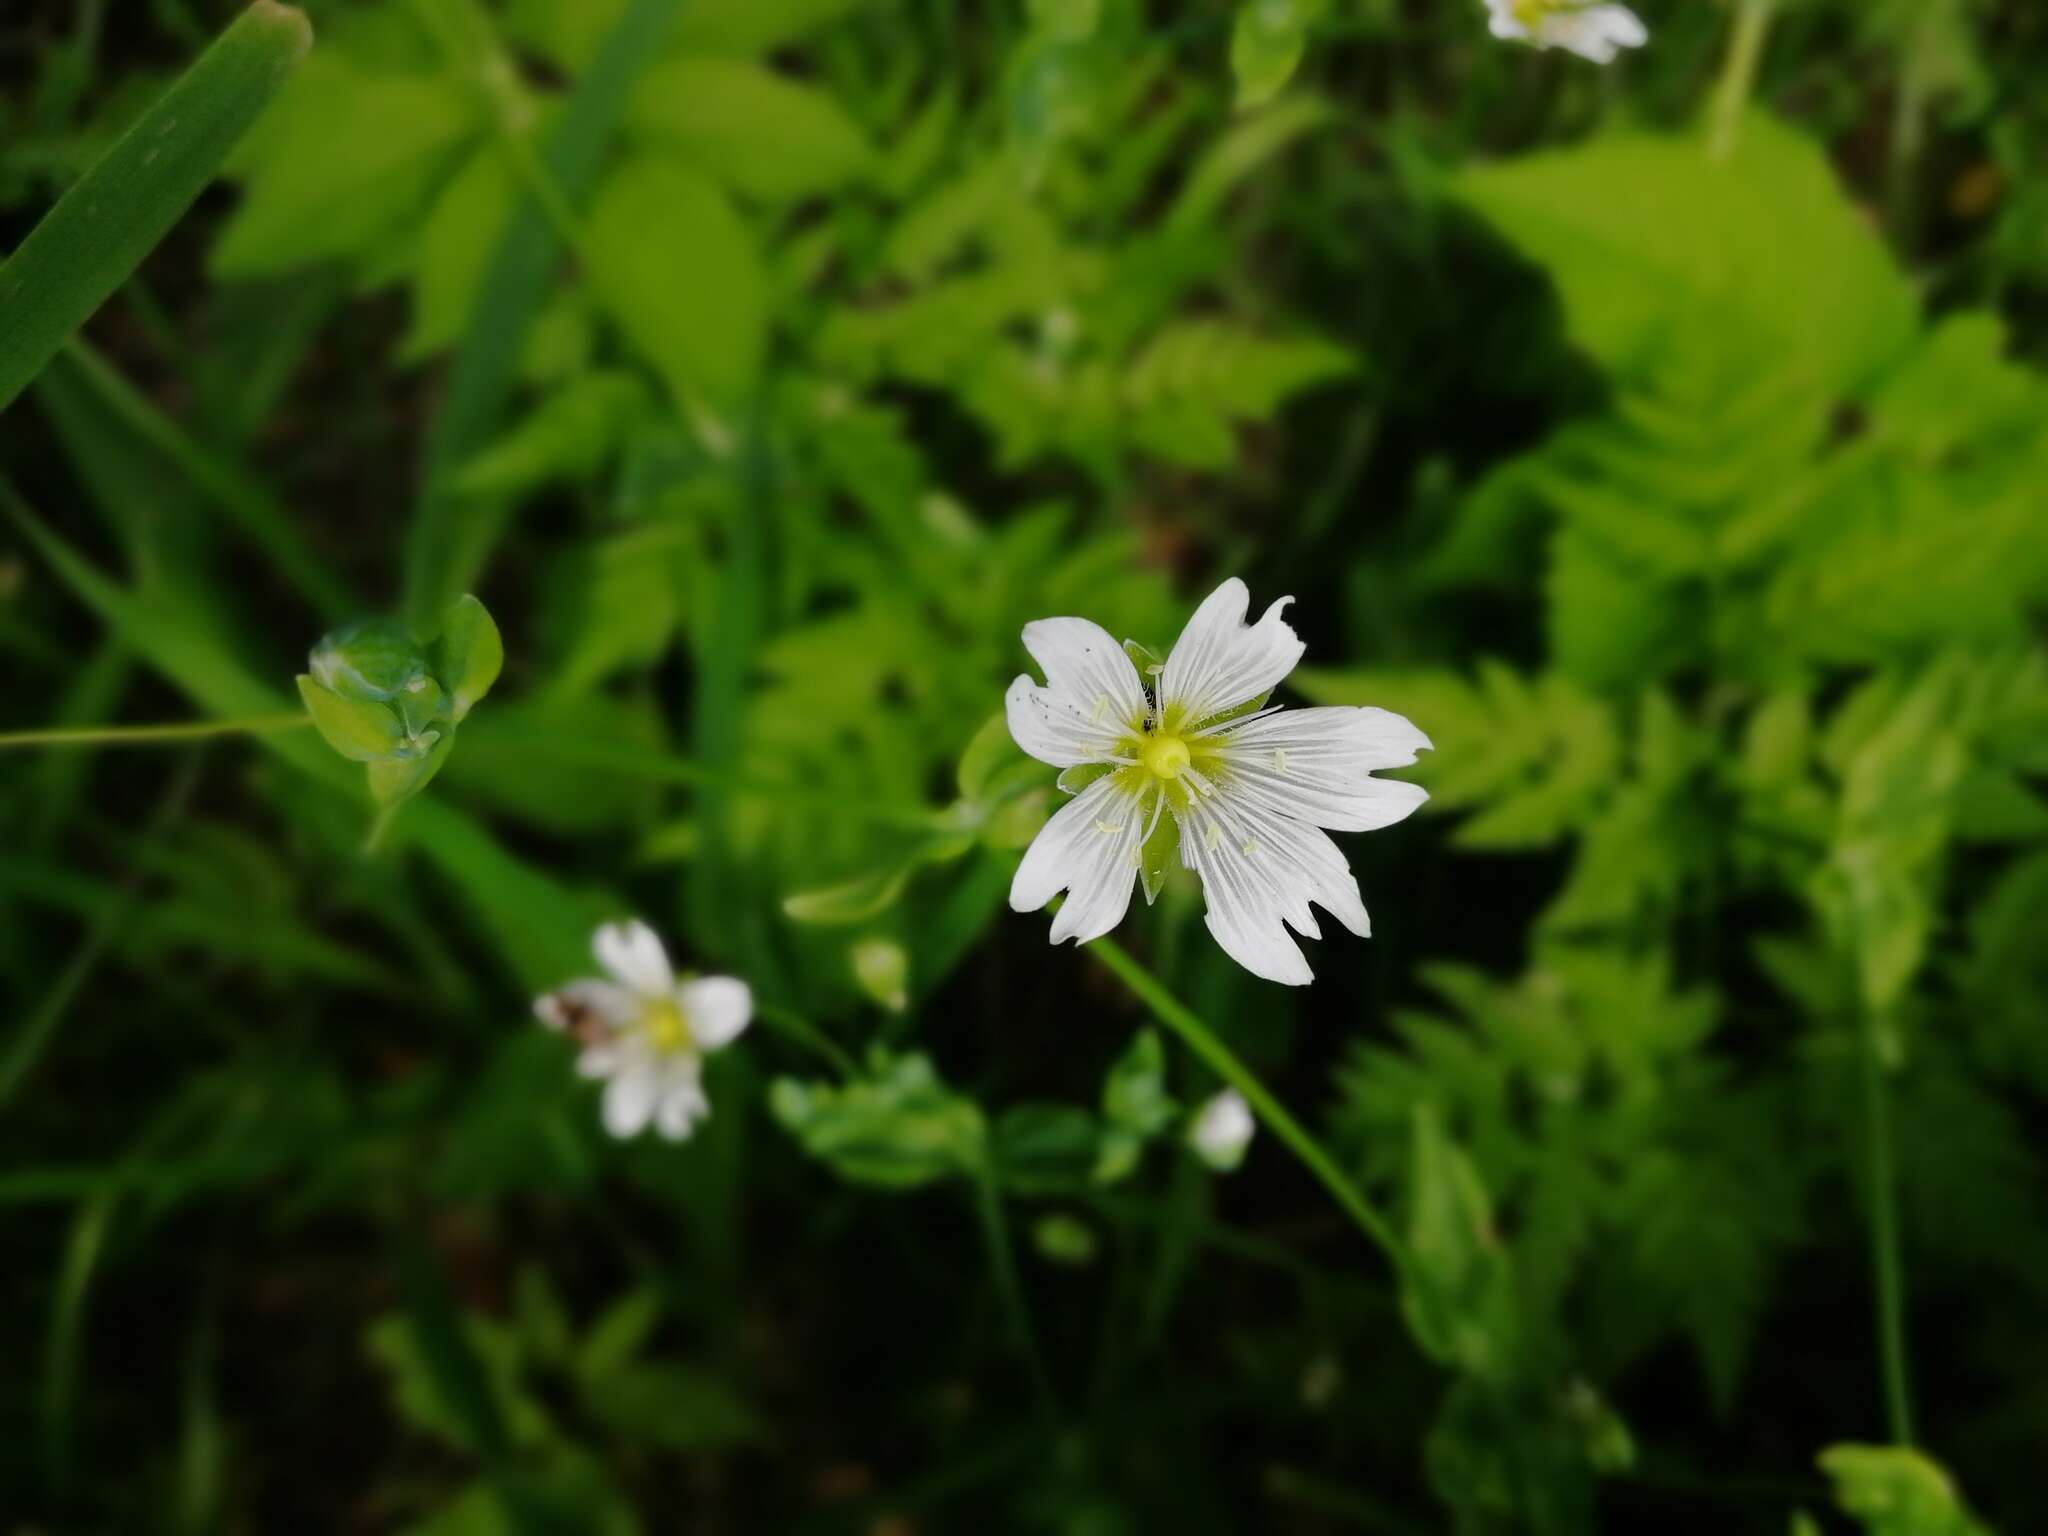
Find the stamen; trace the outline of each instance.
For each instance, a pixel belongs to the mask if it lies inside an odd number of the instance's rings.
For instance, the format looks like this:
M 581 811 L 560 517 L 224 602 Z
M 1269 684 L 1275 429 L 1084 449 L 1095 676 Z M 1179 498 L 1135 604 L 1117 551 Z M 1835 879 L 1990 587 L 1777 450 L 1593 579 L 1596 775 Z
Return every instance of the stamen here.
M 1221 838 L 1221 829 L 1219 823 L 1212 820 L 1207 824 L 1203 836 L 1204 845 L 1207 850 L 1214 851 L 1220 846 Z
M 1276 749 L 1273 754 L 1273 764 L 1276 771 L 1284 775 L 1287 770 L 1287 755 L 1285 751 Z
M 1258 845 L 1254 839 L 1247 838 L 1242 845 L 1242 853 L 1248 858 L 1254 856 L 1258 851 Z

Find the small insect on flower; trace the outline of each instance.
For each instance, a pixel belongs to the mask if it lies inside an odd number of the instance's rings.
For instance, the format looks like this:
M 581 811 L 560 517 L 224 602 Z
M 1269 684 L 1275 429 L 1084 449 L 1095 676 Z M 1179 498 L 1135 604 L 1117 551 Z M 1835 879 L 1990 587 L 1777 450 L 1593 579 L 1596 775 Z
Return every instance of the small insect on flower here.
M 604 1080 L 603 1121 L 612 1136 L 630 1139 L 651 1123 L 663 1138 L 681 1142 L 710 1111 L 702 1082 L 702 1055 L 727 1045 L 747 1028 L 752 1016 L 751 992 L 743 981 L 715 975 L 677 981 L 662 942 L 646 924 L 638 920 L 600 926 L 593 937 L 593 953 L 608 977 L 577 980 L 535 1000 L 535 1011 L 542 1023 L 584 1046 L 576 1067 L 583 1077 Z
M 1285 930 L 1319 938 L 1312 900 L 1361 938 L 1371 931 L 1356 881 L 1325 830 L 1368 831 L 1402 820 L 1428 797 L 1418 785 L 1372 777 L 1371 770 L 1412 764 L 1430 740 L 1404 717 L 1372 707 L 1268 708 L 1266 702 L 1306 649 L 1281 617 L 1283 598 L 1250 625 L 1245 583 L 1232 577 L 1204 601 L 1147 687 L 1125 649 L 1093 622 L 1072 616 L 1035 621 L 1023 630 L 1023 644 L 1047 675 L 1043 686 L 1019 675 L 1006 695 L 1008 728 L 1025 753 L 1062 769 L 1059 787 L 1075 797 L 1042 828 L 1015 875 L 1009 900 L 1017 912 L 1036 911 L 1063 889 L 1070 894 L 1052 922 L 1051 940 L 1086 942 L 1113 930 L 1128 910 L 1133 882 L 1142 878 L 1148 902 L 1157 897 L 1172 852 L 1202 880 L 1209 932 L 1233 959 L 1263 978 L 1297 986 L 1314 979 L 1303 954 Z
M 1224 1089 L 1205 1102 L 1190 1123 L 1187 1135 L 1188 1145 L 1204 1163 L 1217 1172 L 1233 1172 L 1242 1162 L 1255 1130 L 1255 1121 L 1248 1103 L 1236 1089 Z
M 1637 48 L 1647 43 L 1647 28 L 1626 5 L 1589 0 L 1485 0 L 1490 14 L 1490 30 L 1495 37 L 1529 41 L 1539 48 L 1562 47 L 1600 65 L 1612 62 L 1620 48 Z

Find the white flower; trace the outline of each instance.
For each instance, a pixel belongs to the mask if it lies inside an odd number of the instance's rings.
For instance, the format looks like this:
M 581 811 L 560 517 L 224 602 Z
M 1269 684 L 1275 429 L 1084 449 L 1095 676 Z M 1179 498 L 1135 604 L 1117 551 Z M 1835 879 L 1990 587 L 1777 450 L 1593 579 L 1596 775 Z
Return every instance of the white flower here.
M 1370 777 L 1370 770 L 1409 764 L 1430 741 L 1403 717 L 1378 708 L 1327 707 L 1285 711 L 1263 705 L 1305 650 L 1274 604 L 1256 624 L 1247 625 L 1248 591 L 1233 577 L 1205 599 L 1154 676 L 1151 696 L 1126 651 L 1097 624 L 1073 616 L 1034 621 L 1023 630 L 1023 644 L 1047 675 L 1045 686 L 1018 676 L 1006 696 L 1009 729 L 1023 751 L 1064 771 L 1059 784 L 1075 798 L 1053 816 L 1028 849 L 1010 889 L 1013 910 L 1036 911 L 1063 889 L 1070 893 L 1051 924 L 1051 940 L 1087 942 L 1112 930 L 1127 912 L 1134 878 L 1143 876 L 1148 902 L 1156 896 L 1176 839 L 1180 861 L 1201 878 L 1209 930 L 1226 952 L 1259 977 L 1298 986 L 1312 980 L 1311 968 L 1285 930 L 1320 938 L 1311 900 L 1360 937 L 1370 934 L 1358 887 L 1341 853 L 1321 829 L 1367 831 L 1402 820 L 1427 797 L 1420 786 Z
M 1212 1169 L 1219 1172 L 1233 1171 L 1241 1164 L 1256 1127 L 1250 1106 L 1236 1089 L 1224 1089 L 1203 1105 L 1190 1124 L 1187 1136 L 1188 1146 Z
M 702 1055 L 732 1042 L 751 1022 L 752 998 L 744 981 L 715 975 L 677 982 L 662 942 L 646 924 L 637 920 L 600 926 L 592 939 L 595 957 L 610 979 L 580 979 L 535 1000 L 535 1013 L 547 1027 L 569 1033 L 584 1045 L 576 1070 L 586 1078 L 607 1079 L 602 1109 L 605 1126 L 614 1137 L 632 1138 L 651 1122 L 662 1137 L 680 1142 L 710 1110 L 702 1085 Z
M 1624 5 L 1583 0 L 1486 0 L 1490 15 L 1490 31 L 1497 37 L 1530 41 L 1540 48 L 1562 47 L 1598 64 L 1612 62 L 1620 48 L 1640 47 L 1647 42 L 1648 32 L 1638 17 Z

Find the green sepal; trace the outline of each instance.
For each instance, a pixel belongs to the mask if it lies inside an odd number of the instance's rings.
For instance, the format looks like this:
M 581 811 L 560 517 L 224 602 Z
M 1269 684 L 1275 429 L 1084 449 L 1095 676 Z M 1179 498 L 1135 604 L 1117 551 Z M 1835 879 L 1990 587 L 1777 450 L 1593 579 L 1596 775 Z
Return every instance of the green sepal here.
M 1097 779 L 1115 770 L 1116 765 L 1101 763 L 1085 763 L 1071 766 L 1061 771 L 1056 782 L 1059 789 L 1069 795 L 1077 794 Z
M 1163 887 L 1179 844 L 1179 824 L 1174 815 L 1163 808 L 1140 850 L 1139 874 L 1148 906 L 1154 903 Z
M 311 674 L 299 674 L 296 680 L 299 693 L 322 739 L 343 758 L 357 762 L 375 762 L 389 757 L 400 749 L 404 732 L 399 718 L 387 705 L 345 698 L 325 687 Z
M 1182 728 L 1189 732 L 1202 730 L 1252 714 L 1265 707 L 1272 697 L 1274 690 L 1270 689 L 1264 693 L 1235 707 L 1188 724 Z
M 1148 688 L 1154 684 L 1158 675 L 1164 666 L 1164 659 L 1154 650 L 1138 641 L 1127 639 L 1122 642 L 1124 651 Z
M 454 738 L 452 732 L 441 734 L 424 755 L 414 757 L 386 758 L 369 763 L 367 770 L 369 786 L 374 799 L 381 807 L 391 807 L 420 792 L 442 768 L 452 750 Z
M 484 605 L 473 594 L 465 594 L 447 610 L 439 634 L 429 648 L 430 667 L 448 694 L 450 719 L 460 722 L 497 680 L 503 665 L 504 651 L 501 633 Z

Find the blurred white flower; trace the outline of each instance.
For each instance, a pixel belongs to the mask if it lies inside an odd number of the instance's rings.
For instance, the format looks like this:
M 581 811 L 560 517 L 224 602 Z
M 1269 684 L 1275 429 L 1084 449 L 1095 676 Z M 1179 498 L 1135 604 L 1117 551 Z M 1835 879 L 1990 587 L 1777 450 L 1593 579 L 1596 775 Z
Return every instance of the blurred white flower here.
M 1610 63 L 1621 48 L 1640 47 L 1647 42 L 1648 32 L 1638 17 L 1624 5 L 1583 0 L 1485 0 L 1490 14 L 1490 31 L 1497 37 L 1530 41 L 1540 48 L 1562 47 L 1598 64 Z
M 1373 778 L 1370 770 L 1410 764 L 1431 742 L 1405 718 L 1379 708 L 1325 707 L 1285 711 L 1263 705 L 1305 650 L 1281 616 L 1285 598 L 1248 626 L 1248 590 L 1234 577 L 1205 599 L 1154 676 L 1151 696 L 1125 650 L 1101 627 L 1081 618 L 1035 620 L 1023 630 L 1023 644 L 1046 673 L 1046 685 L 1018 676 L 1006 696 L 1009 729 L 1024 752 L 1063 769 L 1059 785 L 1075 797 L 1042 828 L 1017 871 L 1009 897 L 1014 910 L 1035 912 L 1063 889 L 1070 894 L 1052 922 L 1051 940 L 1087 942 L 1114 929 L 1128 910 L 1133 880 L 1143 875 L 1148 902 L 1154 898 L 1176 840 L 1180 862 L 1202 880 L 1208 929 L 1227 953 L 1253 973 L 1276 982 L 1305 985 L 1313 973 L 1286 929 L 1319 938 L 1312 900 L 1361 938 L 1371 931 L 1357 885 L 1340 851 L 1322 829 L 1368 831 L 1402 820 L 1427 797 L 1416 784 Z
M 597 928 L 592 952 L 609 979 L 580 979 L 535 1000 L 535 1013 L 547 1027 L 570 1034 L 584 1046 L 576 1067 L 583 1077 L 606 1080 L 602 1111 L 605 1127 L 614 1137 L 632 1138 L 651 1123 L 666 1140 L 682 1141 L 710 1110 L 702 1085 L 702 1055 L 732 1042 L 752 1021 L 750 988 L 737 978 L 714 976 L 677 981 L 661 940 L 638 919 Z
M 1249 1105 L 1236 1089 L 1225 1089 L 1206 1101 L 1192 1120 L 1187 1133 L 1188 1145 L 1209 1167 L 1218 1172 L 1231 1172 L 1241 1164 L 1255 1130 L 1255 1121 Z

